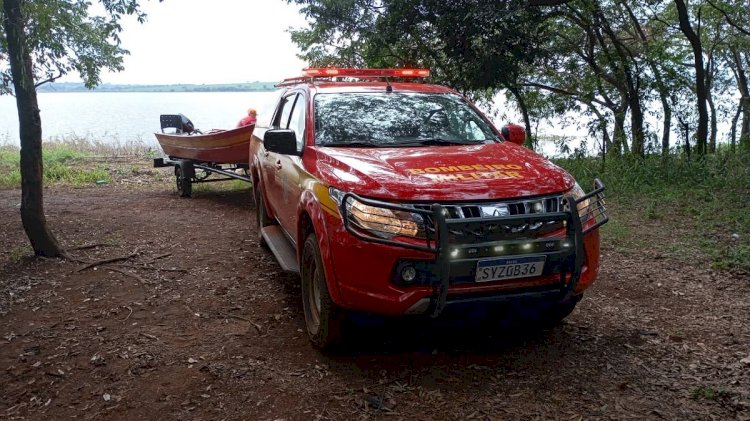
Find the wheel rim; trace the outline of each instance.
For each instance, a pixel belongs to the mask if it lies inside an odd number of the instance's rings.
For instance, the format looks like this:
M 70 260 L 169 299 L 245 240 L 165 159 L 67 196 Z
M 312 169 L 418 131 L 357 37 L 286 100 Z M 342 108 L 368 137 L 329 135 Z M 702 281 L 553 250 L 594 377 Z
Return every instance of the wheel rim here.
M 308 270 L 306 275 L 307 287 L 306 295 L 307 307 L 306 321 L 309 331 L 314 334 L 318 332 L 320 324 L 321 292 L 320 289 L 320 274 L 316 265 L 313 257 L 308 257 L 308 263 L 307 261 Z
M 200 181 L 207 179 L 211 174 L 210 172 L 202 169 L 200 169 L 196 171 L 195 175 L 195 179 L 199 180 Z

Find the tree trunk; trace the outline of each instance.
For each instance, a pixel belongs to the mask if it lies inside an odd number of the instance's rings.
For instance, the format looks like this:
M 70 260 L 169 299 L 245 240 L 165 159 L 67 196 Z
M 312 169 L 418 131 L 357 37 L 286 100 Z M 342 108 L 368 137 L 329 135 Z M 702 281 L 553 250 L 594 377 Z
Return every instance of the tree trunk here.
M 708 149 L 709 153 L 713 153 L 716 151 L 717 133 L 717 112 L 713 100 L 712 96 L 709 92 L 708 98 L 707 96 L 709 107 L 711 112 L 710 121 L 710 135 Z
M 664 119 L 661 146 L 663 156 L 667 156 L 669 153 L 670 146 L 671 124 L 672 112 L 669 100 L 669 94 L 668 90 L 664 84 L 660 74 L 658 73 L 655 65 L 653 65 L 652 70 L 655 76 L 656 84 L 663 110 L 664 116 L 663 114 Z
M 508 90 L 512 93 L 518 104 L 523 116 L 526 132 L 525 146 L 532 150 L 535 150 L 535 142 L 532 136 L 530 119 L 528 109 L 526 105 L 525 101 L 520 91 L 517 87 L 513 87 Z
M 742 113 L 743 117 L 740 132 L 740 139 L 739 143 L 741 148 L 747 151 L 750 151 L 750 88 L 745 67 L 742 62 L 742 53 L 736 50 L 735 49 L 734 54 L 737 66 L 738 84 L 742 96 L 741 103 Z M 745 53 L 746 66 L 750 69 L 750 53 Z
M 695 89 L 697 97 L 697 105 L 699 117 L 696 138 L 696 150 L 699 155 L 705 154 L 708 137 L 708 123 L 707 92 L 705 84 L 705 71 L 702 46 L 700 38 L 693 29 L 690 20 L 687 8 L 684 0 L 674 0 L 678 10 L 679 22 L 680 29 L 689 41 L 693 50 L 695 71 Z
M 711 114 L 710 115 L 710 134 L 708 146 L 708 153 L 715 153 L 716 149 L 717 135 L 717 114 L 712 93 L 714 77 L 715 67 L 713 52 L 710 52 L 708 58 L 706 76 L 706 82 L 707 100 Z
M 609 151 L 610 156 L 617 157 L 621 156 L 626 145 L 625 122 L 628 107 L 626 106 L 622 107 L 615 111 L 614 116 L 615 122 L 613 132 L 613 141 L 612 146 Z
M 24 18 L 22 14 L 20 0 L 4 0 L 3 4 L 5 29 L 12 77 L 18 112 L 21 149 L 20 165 L 22 194 L 21 215 L 23 226 L 36 255 L 51 257 L 64 256 L 64 252 L 47 226 L 43 205 L 43 175 L 41 122 L 36 93 L 31 59 L 24 30 Z
M 606 157 L 606 153 L 610 150 L 612 146 L 612 142 L 609 135 L 608 131 L 607 122 L 605 116 L 591 103 L 587 103 L 589 108 L 596 116 L 599 123 L 598 127 L 602 134 L 602 155 L 603 161 Z
M 690 130 L 688 123 L 678 116 L 678 120 L 683 129 L 684 137 L 684 148 L 688 161 L 690 160 L 691 156 L 691 149 L 689 140 Z
M 742 113 L 742 98 L 740 98 L 740 102 L 737 106 L 737 111 L 732 119 L 732 153 L 737 149 L 737 120 L 738 122 Z
M 631 151 L 634 155 L 641 157 L 645 157 L 645 136 L 643 128 L 644 122 L 643 110 L 638 96 L 638 92 L 631 92 L 630 101 L 631 115 L 631 120 L 632 138 L 633 136 Z

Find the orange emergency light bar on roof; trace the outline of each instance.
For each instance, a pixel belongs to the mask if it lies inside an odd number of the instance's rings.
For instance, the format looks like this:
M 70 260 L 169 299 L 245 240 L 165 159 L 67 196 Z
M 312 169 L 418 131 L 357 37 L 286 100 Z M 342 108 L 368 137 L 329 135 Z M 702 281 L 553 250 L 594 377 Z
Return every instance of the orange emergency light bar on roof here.
M 430 73 L 430 69 L 372 69 L 350 68 L 308 68 L 303 70 L 303 75 L 310 77 L 428 77 Z

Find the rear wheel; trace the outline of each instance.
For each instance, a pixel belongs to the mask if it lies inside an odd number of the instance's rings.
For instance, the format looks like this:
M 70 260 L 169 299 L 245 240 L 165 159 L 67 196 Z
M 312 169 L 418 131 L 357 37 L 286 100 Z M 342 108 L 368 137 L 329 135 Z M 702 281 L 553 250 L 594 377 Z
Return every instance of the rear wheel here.
M 309 338 L 313 345 L 321 349 L 329 349 L 341 340 L 341 329 L 344 317 L 343 309 L 337 306 L 332 300 L 328 289 L 317 238 L 312 232 L 306 239 L 304 245 L 301 264 L 302 298 L 306 325 Z
M 259 182 L 254 185 L 254 198 L 256 209 L 256 217 L 258 232 L 258 240 L 260 245 L 265 248 L 268 247 L 266 242 L 262 235 L 262 229 L 275 223 L 267 214 L 262 189 Z

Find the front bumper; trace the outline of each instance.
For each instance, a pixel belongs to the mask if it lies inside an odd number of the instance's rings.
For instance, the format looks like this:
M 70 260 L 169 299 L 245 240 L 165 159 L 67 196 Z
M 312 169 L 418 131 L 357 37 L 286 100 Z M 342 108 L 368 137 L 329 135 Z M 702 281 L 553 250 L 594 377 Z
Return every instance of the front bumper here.
M 471 302 L 498 301 L 526 297 L 554 300 L 564 300 L 579 294 L 592 283 L 598 273 L 599 253 L 599 226 L 607 222 L 603 199 L 604 185 L 597 180 L 594 191 L 578 199 L 568 196 L 563 199 L 565 205 L 560 212 L 528 214 L 510 216 L 455 219 L 449 218 L 441 205 L 435 204 L 428 211 L 366 199 L 350 194 L 344 196 L 339 210 L 343 218 L 328 224 L 336 240 L 332 242 L 333 272 L 340 293 L 341 305 L 351 309 L 392 315 L 426 313 L 436 316 L 448 305 Z M 356 227 L 349 218 L 346 201 L 350 196 L 363 203 L 405 212 L 420 213 L 432 219 L 434 228 L 423 244 L 375 237 Z M 490 282 L 474 282 L 478 261 L 497 258 L 491 251 L 499 246 L 507 251 L 502 257 L 545 256 L 544 269 L 539 276 Z M 561 223 L 564 229 L 541 238 L 504 238 L 501 230 L 493 233 L 488 227 L 529 225 L 543 223 Z M 398 282 L 398 273 L 405 263 L 419 268 L 419 281 L 408 285 Z M 589 213 L 583 224 L 579 215 Z M 589 203 L 588 208 L 580 209 L 580 203 Z

